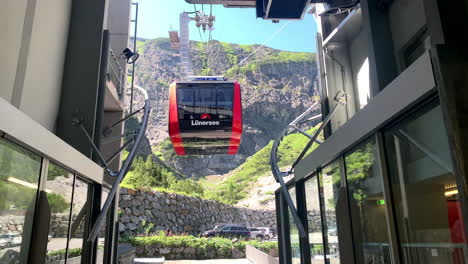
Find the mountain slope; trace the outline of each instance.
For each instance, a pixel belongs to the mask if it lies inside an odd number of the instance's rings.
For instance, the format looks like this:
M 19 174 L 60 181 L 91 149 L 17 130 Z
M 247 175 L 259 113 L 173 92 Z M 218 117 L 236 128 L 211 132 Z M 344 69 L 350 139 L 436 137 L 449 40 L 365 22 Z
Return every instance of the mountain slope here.
M 270 156 L 273 142 L 270 142 L 269 144 L 250 157 L 241 165 L 236 169 L 231 172 L 218 184 L 211 188 L 207 187 L 206 194 L 207 198 L 213 198 L 228 203 L 237 203 L 238 201 L 257 195 L 250 190 L 261 185 L 258 181 L 260 177 L 271 175 Z M 308 142 L 308 138 L 301 134 L 296 133 L 286 136 L 282 141 L 278 149 L 278 166 L 285 168 L 290 167 Z M 318 126 L 306 130 L 309 134 L 313 134 L 318 128 Z M 307 153 L 310 153 L 319 145 L 315 142 Z M 265 198 L 264 194 L 259 196 Z M 267 185 L 270 185 L 270 181 Z
M 267 145 L 270 140 L 274 139 L 287 124 L 313 103 L 313 98 L 315 94 L 316 72 L 315 55 L 311 53 L 303 53 L 287 52 L 263 47 L 255 54 L 239 65 L 258 46 L 233 44 L 214 41 L 208 43 L 192 42 L 190 52 L 195 75 L 223 75 L 232 80 L 236 80 L 241 84 L 242 94 L 244 130 L 241 144 L 238 155 L 225 155 L 189 157 L 180 157 L 171 153 L 167 139 L 167 123 L 168 89 L 170 83 L 183 77 L 178 50 L 171 49 L 168 39 L 160 38 L 143 42 L 139 42 L 138 47 L 141 56 L 136 69 L 136 84 L 147 89 L 153 106 L 153 110 L 148 129 L 147 136 L 151 144 L 156 147 L 156 152 L 167 163 L 188 176 L 196 178 L 208 175 L 226 173 L 242 164 L 246 159 Z M 142 97 L 136 96 L 137 104 L 142 102 Z

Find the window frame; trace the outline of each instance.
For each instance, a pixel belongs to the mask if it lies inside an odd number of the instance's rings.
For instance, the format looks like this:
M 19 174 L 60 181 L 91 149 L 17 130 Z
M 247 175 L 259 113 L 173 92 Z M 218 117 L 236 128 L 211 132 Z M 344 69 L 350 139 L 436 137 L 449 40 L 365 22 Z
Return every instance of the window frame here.
M 374 132 L 369 135 L 364 136 L 360 138 L 348 147 L 343 149 L 334 160 L 316 168 L 308 176 L 301 178 L 296 178 L 297 183 L 304 182 L 316 176 L 319 187 L 319 193 L 324 191 L 320 187 L 320 178 L 319 176 L 323 169 L 335 161 L 339 160 L 341 165 L 341 181 L 345 184 L 347 203 L 347 213 L 350 217 L 349 204 L 349 195 L 346 176 L 345 157 L 351 153 L 359 146 L 369 140 L 374 140 L 376 151 L 376 158 L 379 163 L 379 172 L 381 176 L 383 187 L 383 194 L 385 201 L 385 208 L 387 221 L 386 230 L 389 237 L 390 251 L 390 255 L 392 263 L 402 263 L 402 258 L 397 231 L 395 210 L 391 190 L 388 168 L 388 163 L 386 149 L 384 143 L 383 134 L 387 131 L 407 118 L 427 109 L 440 105 L 439 98 L 436 92 L 432 91 L 419 101 L 398 115 L 386 121 L 384 126 L 377 128 Z M 340 256 L 353 254 L 352 260 L 348 259 L 347 260 L 341 259 L 341 263 L 357 263 L 356 261 L 353 247 L 345 249 L 340 246 Z M 325 224 L 324 219 L 323 197 L 320 197 L 321 206 L 322 230 L 323 241 L 325 250 L 328 248 L 324 245 L 327 241 Z M 343 237 L 351 239 L 347 247 L 353 243 L 352 219 L 348 217 L 351 228 L 348 230 L 352 233 L 347 234 L 343 234 L 338 230 L 341 242 Z M 458 185 L 458 192 L 463 192 L 462 188 Z M 464 201 L 460 200 L 461 205 L 464 206 Z M 453 165 L 455 161 L 451 156 Z M 298 211 L 303 207 L 298 206 Z M 288 190 L 291 184 L 292 180 L 288 186 Z M 466 215 L 462 214 L 465 220 Z M 304 261 L 301 263 L 309 263 Z

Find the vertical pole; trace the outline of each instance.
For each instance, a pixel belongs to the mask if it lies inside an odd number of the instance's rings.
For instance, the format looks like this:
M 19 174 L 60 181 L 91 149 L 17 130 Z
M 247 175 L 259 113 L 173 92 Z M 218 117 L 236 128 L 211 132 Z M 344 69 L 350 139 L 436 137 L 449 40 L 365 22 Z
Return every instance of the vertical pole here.
M 134 38 L 133 42 L 134 52 L 137 52 L 137 49 L 136 44 L 137 38 L 138 12 L 138 2 L 135 3 L 133 3 L 131 4 L 135 6 L 135 19 L 131 21 L 134 22 Z M 130 113 L 134 112 L 133 111 L 133 99 L 134 85 L 135 67 L 135 63 L 136 63 L 135 61 L 132 65 L 132 75 L 131 86 L 130 105 Z
M 301 264 L 310 264 L 311 262 L 310 252 L 310 248 L 308 232 L 308 224 L 306 202 L 305 185 L 305 181 L 303 180 L 296 183 L 297 210 L 298 216 L 302 219 L 302 223 L 306 232 L 306 237 L 300 237 Z
M 391 190 L 388 169 L 388 165 L 386 159 L 384 138 L 382 133 L 377 133 L 375 137 L 378 163 L 380 172 L 383 182 L 383 193 L 385 201 L 385 207 L 387 223 L 387 230 L 389 237 L 390 249 L 389 253 L 393 264 L 398 264 L 402 263 L 400 248 L 398 244 L 398 240 L 395 228 L 396 227 L 395 214 L 393 205 L 393 201 L 391 195 Z

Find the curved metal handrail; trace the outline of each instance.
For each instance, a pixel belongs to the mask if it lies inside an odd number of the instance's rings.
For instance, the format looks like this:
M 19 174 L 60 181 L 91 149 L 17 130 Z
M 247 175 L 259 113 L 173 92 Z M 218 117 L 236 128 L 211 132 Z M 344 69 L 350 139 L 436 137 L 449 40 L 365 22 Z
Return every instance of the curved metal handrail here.
M 316 120 L 323 116 L 319 115 L 304 120 L 320 103 L 316 102 L 303 113 L 294 120 L 281 132 L 279 137 L 274 141 L 270 155 L 270 163 L 272 172 L 275 179 L 280 185 L 281 190 L 284 197 L 289 208 L 294 221 L 298 229 L 299 235 L 302 238 L 306 238 L 307 234 L 303 224 L 298 214 L 283 178 L 292 174 L 295 167 L 299 162 L 303 158 L 314 142 L 321 143 L 318 139 L 319 134 L 320 134 L 331 119 L 331 118 L 340 105 L 346 104 L 346 97 L 344 93 L 340 91 L 335 98 L 337 102 L 333 109 L 323 120 L 320 126 L 312 136 L 297 126 L 302 124 Z M 278 162 L 278 150 L 281 142 L 285 137 L 294 132 L 298 132 L 306 136 L 310 139 L 309 141 L 291 167 L 288 172 L 282 172 L 279 167 Z
M 118 173 L 116 173 L 115 181 L 110 191 L 102 209 L 92 229 L 88 238 L 88 242 L 94 241 L 98 235 L 102 225 L 105 220 L 108 211 L 116 194 L 118 188 L 120 183 L 126 175 L 131 166 L 136 154 L 137 149 L 145 133 L 147 126 L 151 109 L 150 106 L 150 102 L 148 98 L 148 95 L 145 90 L 140 87 L 134 86 L 139 90 L 143 92 L 145 99 L 142 121 L 135 138 L 134 143 L 131 148 L 128 156 Z

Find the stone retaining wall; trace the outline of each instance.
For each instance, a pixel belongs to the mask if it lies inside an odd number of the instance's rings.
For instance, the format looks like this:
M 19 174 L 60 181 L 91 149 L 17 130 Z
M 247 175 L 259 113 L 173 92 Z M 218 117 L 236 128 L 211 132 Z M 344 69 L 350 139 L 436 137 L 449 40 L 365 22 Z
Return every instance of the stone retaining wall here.
M 152 191 L 150 192 L 138 191 L 122 188 L 120 194 L 119 230 L 121 235 L 126 236 L 133 236 L 144 233 L 170 229 L 171 232 L 180 233 L 184 232 L 195 235 L 212 228 L 218 224 L 242 224 L 247 226 L 270 227 L 276 228 L 276 216 L 274 211 L 255 210 L 237 207 L 220 203 L 215 201 L 186 196 L 177 194 Z
M 18 233 L 22 234 L 24 226 L 24 222 L 25 216 L 17 215 L 2 215 L 0 218 L 0 234 L 11 233 Z M 67 237 L 68 228 L 68 224 L 69 214 L 52 214 L 50 224 L 49 230 L 49 234 L 53 237 Z M 81 221 L 80 226 L 76 230 L 74 236 L 77 237 L 82 237 L 84 228 L 83 227 L 83 221 Z M 74 213 L 72 222 L 76 220 L 77 215 Z

